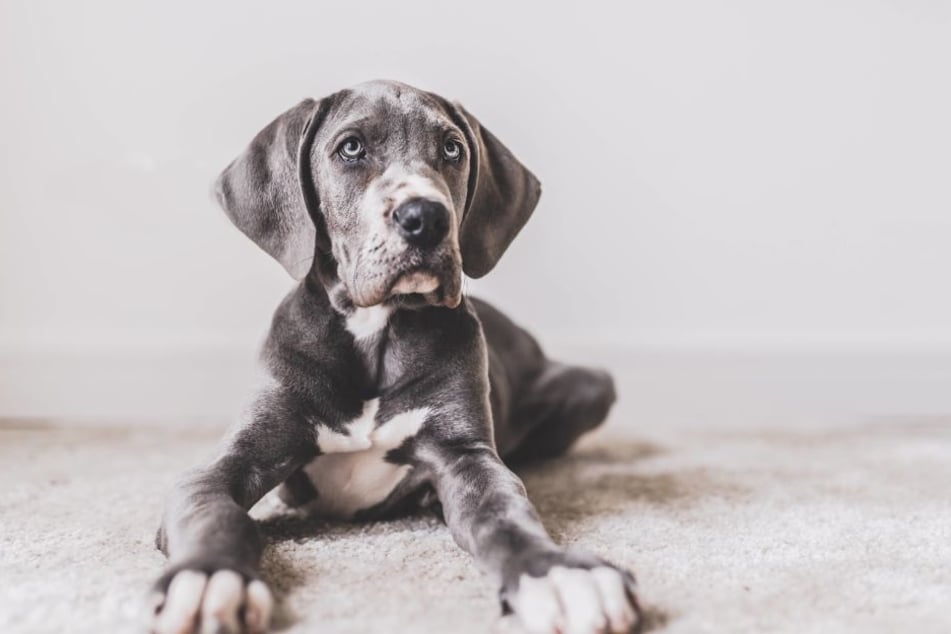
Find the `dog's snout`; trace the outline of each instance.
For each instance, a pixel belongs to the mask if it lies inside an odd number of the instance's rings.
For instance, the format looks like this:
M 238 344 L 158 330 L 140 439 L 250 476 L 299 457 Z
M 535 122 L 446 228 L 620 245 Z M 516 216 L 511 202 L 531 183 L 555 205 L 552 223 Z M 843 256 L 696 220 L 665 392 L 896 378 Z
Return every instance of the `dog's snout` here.
M 440 243 L 449 231 L 449 213 L 447 208 L 441 203 L 426 199 L 412 199 L 402 204 L 393 211 L 393 219 L 404 238 L 412 245 L 424 248 L 432 247 Z

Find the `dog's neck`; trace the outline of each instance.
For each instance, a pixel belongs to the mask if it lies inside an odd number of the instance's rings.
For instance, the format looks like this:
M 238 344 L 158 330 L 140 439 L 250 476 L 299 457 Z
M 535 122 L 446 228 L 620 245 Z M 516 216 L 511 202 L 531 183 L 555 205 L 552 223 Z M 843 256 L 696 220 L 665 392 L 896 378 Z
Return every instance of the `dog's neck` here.
M 385 366 L 384 362 L 394 323 L 406 326 L 407 320 L 415 320 L 433 312 L 464 310 L 460 304 L 450 307 L 430 302 L 427 296 L 419 294 L 397 295 L 380 304 L 367 307 L 356 306 L 346 286 L 337 273 L 337 264 L 331 254 L 322 251 L 318 248 L 313 266 L 304 281 L 303 290 L 318 301 L 309 303 L 311 308 L 322 312 L 333 321 L 342 326 L 353 338 L 352 351 L 359 360 L 371 382 L 378 387 L 388 384 L 399 372 L 398 368 Z M 324 322 L 331 332 L 340 327 Z
M 317 261 L 303 283 L 307 293 L 320 299 L 314 306 L 327 306 L 338 315 L 345 329 L 353 336 L 355 353 L 362 361 L 368 376 L 375 381 L 381 381 L 382 361 L 387 339 L 387 332 L 390 318 L 400 308 L 396 305 L 384 304 L 368 307 L 359 307 L 354 304 L 345 286 L 336 273 L 336 263 L 330 258 L 325 258 L 319 266 Z

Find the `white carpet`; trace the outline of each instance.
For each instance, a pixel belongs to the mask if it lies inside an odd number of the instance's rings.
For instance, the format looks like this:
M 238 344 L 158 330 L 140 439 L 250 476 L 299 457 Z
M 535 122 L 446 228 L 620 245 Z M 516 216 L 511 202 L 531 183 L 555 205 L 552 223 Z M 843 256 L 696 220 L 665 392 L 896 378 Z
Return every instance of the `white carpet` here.
M 939 418 L 870 421 L 827 429 L 712 429 L 623 424 L 616 414 L 605 428 L 591 436 L 567 458 L 525 472 L 526 483 L 555 539 L 602 553 L 636 571 L 653 632 L 949 632 L 951 622 L 951 421 Z M 64 427 L 12 421 L 0 425 L 0 627 L 4 634 L 135 632 L 140 598 L 164 562 L 152 543 L 163 495 L 173 478 L 207 452 L 220 432 L 207 426 L 189 429 Z M 278 628 L 285 632 L 490 632 L 498 611 L 495 592 L 434 517 L 361 525 L 328 525 L 284 515 L 268 498 L 255 509 L 269 541 L 264 572 L 279 596 Z

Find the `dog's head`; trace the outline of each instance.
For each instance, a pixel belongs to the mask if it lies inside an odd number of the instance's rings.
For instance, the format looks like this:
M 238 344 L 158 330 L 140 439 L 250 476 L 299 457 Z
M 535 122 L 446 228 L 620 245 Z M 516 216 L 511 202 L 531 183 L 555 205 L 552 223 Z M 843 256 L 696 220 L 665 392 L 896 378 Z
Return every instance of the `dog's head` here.
M 540 195 L 539 183 L 508 149 L 463 108 L 436 95 L 394 82 L 376 81 L 345 90 L 318 101 L 308 98 L 279 117 L 256 136 L 247 149 L 223 171 L 216 184 L 217 199 L 236 226 L 286 268 L 295 279 L 303 279 L 315 265 L 322 279 L 338 285 L 354 305 L 364 307 L 388 302 L 421 303 L 454 307 L 460 303 L 462 273 L 479 278 L 491 270 L 532 213 Z

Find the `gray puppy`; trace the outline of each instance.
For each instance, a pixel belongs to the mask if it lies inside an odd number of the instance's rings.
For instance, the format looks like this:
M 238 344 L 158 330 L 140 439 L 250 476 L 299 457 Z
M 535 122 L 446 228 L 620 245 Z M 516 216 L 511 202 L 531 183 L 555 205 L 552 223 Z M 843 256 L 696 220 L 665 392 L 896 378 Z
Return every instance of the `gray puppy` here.
M 462 274 L 480 278 L 490 271 L 532 213 L 541 194 L 538 181 L 501 142 L 460 106 L 401 83 L 378 81 L 296 105 L 262 130 L 216 181 L 217 199 L 235 225 L 301 281 L 277 309 L 262 355 L 263 384 L 215 460 L 185 476 L 171 494 L 157 542 L 171 562 L 155 586 L 153 632 L 266 632 L 273 597 L 259 576 L 262 540 L 247 510 L 275 486 L 285 502 L 331 518 L 376 519 L 413 506 L 438 503 L 455 539 L 499 585 L 503 610 L 526 631 L 571 634 L 630 631 L 639 620 L 632 575 L 603 559 L 557 546 L 546 533 L 518 477 L 506 465 L 558 455 L 605 418 L 616 396 L 608 374 L 549 361 L 533 338 L 488 304 L 462 295 Z

